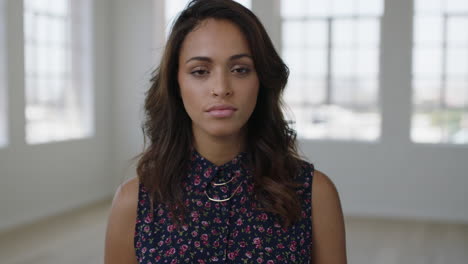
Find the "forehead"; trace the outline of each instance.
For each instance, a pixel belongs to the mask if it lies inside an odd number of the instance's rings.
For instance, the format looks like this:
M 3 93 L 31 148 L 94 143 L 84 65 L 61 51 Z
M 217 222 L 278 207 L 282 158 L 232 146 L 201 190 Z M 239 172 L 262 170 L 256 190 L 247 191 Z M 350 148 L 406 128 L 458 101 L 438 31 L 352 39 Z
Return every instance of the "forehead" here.
M 207 19 L 199 24 L 194 30 L 187 35 L 182 45 L 180 53 L 180 60 L 187 59 L 194 56 L 205 56 L 213 58 L 227 58 L 235 54 L 246 53 L 250 54 L 249 46 L 245 36 L 238 26 L 227 20 Z

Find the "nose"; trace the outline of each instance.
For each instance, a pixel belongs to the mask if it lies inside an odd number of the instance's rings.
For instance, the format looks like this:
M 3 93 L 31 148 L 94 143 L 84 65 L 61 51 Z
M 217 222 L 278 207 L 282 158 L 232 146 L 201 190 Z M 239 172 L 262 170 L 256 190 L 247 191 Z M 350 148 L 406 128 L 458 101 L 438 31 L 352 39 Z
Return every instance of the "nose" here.
M 219 73 L 215 78 L 213 85 L 213 89 L 211 91 L 211 95 L 215 97 L 227 97 L 232 95 L 233 93 L 229 79 L 229 78 L 226 73 L 222 72 L 224 73 Z

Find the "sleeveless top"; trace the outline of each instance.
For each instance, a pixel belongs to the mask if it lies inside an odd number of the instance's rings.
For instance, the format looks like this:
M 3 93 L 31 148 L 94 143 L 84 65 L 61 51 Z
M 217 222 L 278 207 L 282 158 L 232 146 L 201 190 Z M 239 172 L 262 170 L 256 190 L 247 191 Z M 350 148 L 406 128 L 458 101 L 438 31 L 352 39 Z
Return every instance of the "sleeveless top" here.
M 285 229 L 280 225 L 281 221 L 275 214 L 258 209 L 260 205 L 254 198 L 253 191 L 254 186 L 252 172 L 248 165 L 249 155 L 245 152 L 239 154 L 232 160 L 220 166 L 215 165 L 193 150 L 188 173 L 182 185 L 185 194 L 186 216 L 183 224 L 177 229 L 172 220 L 173 216 L 166 205 L 157 203 L 151 211 L 150 197 L 145 187 L 140 183 L 139 188 L 136 224 L 135 228 L 134 245 L 138 263 L 150 264 L 157 263 L 310 263 L 311 243 L 312 243 L 311 202 L 311 187 L 314 169 L 312 164 L 302 161 L 301 173 L 296 180 L 302 184 L 296 189 L 301 205 L 301 219 Z M 225 199 L 233 196 L 230 200 L 222 202 L 210 201 L 207 196 L 216 199 Z

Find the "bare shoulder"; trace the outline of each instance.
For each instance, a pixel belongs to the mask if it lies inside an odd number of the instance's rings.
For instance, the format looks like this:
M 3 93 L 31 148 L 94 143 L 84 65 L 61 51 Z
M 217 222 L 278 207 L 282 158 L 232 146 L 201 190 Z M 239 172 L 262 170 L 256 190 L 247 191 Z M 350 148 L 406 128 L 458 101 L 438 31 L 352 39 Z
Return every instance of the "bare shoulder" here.
M 122 202 L 124 206 L 125 205 L 132 205 L 135 207 L 137 205 L 132 202 L 136 202 L 138 199 L 138 193 L 139 181 L 138 177 L 134 176 L 123 183 L 118 187 L 116 192 L 114 198 L 113 204 L 117 202 Z
M 313 203 L 315 199 L 324 200 L 331 202 L 330 199 L 334 200 L 338 199 L 338 192 L 336 187 L 332 180 L 325 174 L 322 172 L 318 170 L 314 170 L 313 177 L 312 191 Z
M 312 188 L 312 234 L 313 232 L 312 259 L 314 264 L 326 263 L 339 264 L 346 264 L 346 245 L 344 219 L 339 195 L 336 187 L 332 180 L 327 175 L 320 171 L 316 170 L 314 172 Z
M 108 218 L 105 242 L 105 255 L 104 253 L 105 264 L 116 263 L 137 263 L 136 258 L 133 241 L 134 241 L 134 233 L 137 214 L 138 196 L 138 190 L 139 182 L 138 177 L 133 177 L 120 185 L 116 190 Z
M 134 176 L 123 183 L 118 187 L 115 193 L 112 203 L 111 209 L 111 213 L 117 213 L 121 217 L 129 218 L 135 216 L 136 218 L 136 213 L 138 201 L 138 193 L 139 181 L 138 177 Z

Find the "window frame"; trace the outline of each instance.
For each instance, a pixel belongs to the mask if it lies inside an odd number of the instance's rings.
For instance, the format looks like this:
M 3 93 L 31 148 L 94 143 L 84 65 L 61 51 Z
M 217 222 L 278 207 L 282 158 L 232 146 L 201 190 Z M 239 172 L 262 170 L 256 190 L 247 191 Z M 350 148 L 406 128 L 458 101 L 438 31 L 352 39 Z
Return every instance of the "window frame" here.
M 377 135 L 361 137 L 353 131 L 342 136 L 333 135 L 333 129 L 328 128 L 327 133 L 322 136 L 299 135 L 300 138 L 315 140 L 374 142 L 379 140 L 382 135 L 381 127 L 382 117 L 380 102 L 380 81 L 381 71 L 380 67 L 381 39 L 381 29 L 382 27 L 383 11 L 378 14 L 354 13 L 350 12 L 350 14 L 305 15 L 280 15 L 280 20 L 282 25 L 288 22 L 324 21 L 326 25 L 326 66 L 324 86 L 325 87 L 324 98 L 320 103 L 315 102 L 311 103 L 302 101 L 300 102 L 291 102 L 286 99 L 286 102 L 291 110 L 296 108 L 295 113 L 304 112 L 306 107 L 326 107 L 330 108 L 336 105 L 341 106 L 353 111 L 359 111 L 367 108 L 378 115 L 375 121 L 375 125 L 370 125 Z M 336 22 L 342 20 L 350 20 L 354 23 L 357 21 L 374 20 L 378 29 L 377 36 L 377 42 L 375 47 L 376 55 L 376 70 L 375 74 L 369 74 L 364 78 L 355 74 L 349 77 L 368 82 L 374 83 L 375 87 L 372 92 L 375 96 L 371 101 L 359 103 L 356 99 L 346 103 L 336 102 L 336 98 L 333 98 L 333 94 L 336 87 L 333 83 L 344 77 L 335 73 L 333 69 L 334 67 L 333 57 L 339 49 L 335 47 L 335 40 L 333 39 L 334 27 L 336 27 Z M 283 55 L 288 47 L 283 38 L 281 47 Z M 358 47 L 350 48 L 350 51 L 355 53 L 363 49 Z M 350 89 L 355 90 L 357 86 L 351 86 Z M 307 78 L 316 76 L 308 74 Z M 304 124 L 301 126 L 310 126 L 310 124 Z M 293 72 L 290 77 L 290 81 L 294 74 Z M 304 45 L 300 48 L 308 48 Z M 297 107 L 302 108 L 304 109 L 297 109 Z
M 94 135 L 94 116 L 92 76 L 93 63 L 92 58 L 92 1 L 88 0 L 78 1 L 65 0 L 68 12 L 61 25 L 65 31 L 63 43 L 59 43 L 50 36 L 47 40 L 47 45 L 36 45 L 28 40 L 26 35 L 28 31 L 26 21 L 27 4 L 24 0 L 23 15 L 25 37 L 24 41 L 25 67 L 25 140 L 28 145 L 40 144 L 88 138 Z M 28 60 L 33 60 L 27 52 L 28 46 L 34 47 L 37 53 L 39 46 L 52 51 L 57 44 L 65 56 L 61 62 L 66 64 L 65 75 L 59 76 L 57 71 L 51 71 L 56 75 L 48 82 L 59 82 L 58 88 L 62 94 L 58 100 L 52 99 L 51 112 L 58 115 L 49 120 L 39 119 L 34 123 L 28 116 L 28 109 L 37 97 L 29 97 L 28 89 L 39 91 L 33 87 L 39 84 L 40 79 L 33 80 L 29 76 Z M 40 74 L 41 66 L 34 66 L 32 74 Z M 38 105 L 44 109 L 48 102 L 43 101 Z M 42 73 L 43 83 L 47 76 Z M 46 12 L 40 15 L 47 16 Z
M 441 12 L 430 12 L 418 10 L 416 1 L 413 16 L 415 22 L 418 19 L 428 19 L 441 20 L 440 32 L 441 37 L 440 41 L 419 39 L 417 34 L 414 35 L 412 45 L 412 52 L 413 60 L 420 56 L 418 50 L 429 44 L 427 50 L 437 51 L 440 60 L 439 71 L 430 75 L 426 74 L 432 78 L 423 78 L 424 74 L 418 68 L 419 64 L 413 63 L 411 71 L 412 90 L 415 95 L 412 101 L 412 106 L 410 134 L 411 141 L 416 144 L 436 144 L 467 145 L 468 141 L 462 142 L 456 142 L 451 136 L 448 118 L 448 112 L 459 112 L 463 121 L 463 116 L 468 116 L 468 71 L 463 74 L 460 78 L 465 80 L 465 101 L 464 106 L 460 107 L 452 106 L 448 105 L 447 95 L 449 90 L 449 84 L 450 80 L 454 75 L 449 72 L 448 55 L 451 49 L 448 35 L 449 31 L 450 20 L 456 18 L 462 18 L 468 20 L 468 10 L 460 12 L 449 11 L 441 9 Z M 417 133 L 423 130 L 418 124 L 423 121 L 423 116 L 432 115 L 437 119 L 440 124 L 424 127 L 424 129 L 431 127 L 433 131 L 438 130 L 438 135 L 432 135 L 432 139 L 421 137 Z M 428 87 L 435 90 L 437 95 L 435 101 L 426 103 L 420 102 L 421 97 L 416 97 L 421 90 L 420 86 L 422 82 L 427 82 Z M 468 54 L 468 41 L 467 46 L 462 48 Z M 459 131 L 463 131 L 464 127 L 461 127 Z

